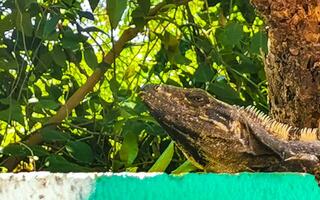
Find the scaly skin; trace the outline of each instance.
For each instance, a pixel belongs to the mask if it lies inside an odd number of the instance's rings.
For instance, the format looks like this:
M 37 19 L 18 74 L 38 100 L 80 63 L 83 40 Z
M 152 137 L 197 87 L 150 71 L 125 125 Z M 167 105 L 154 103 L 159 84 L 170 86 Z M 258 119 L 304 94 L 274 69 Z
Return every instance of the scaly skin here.
M 314 172 L 318 166 L 320 155 L 319 129 L 299 129 L 281 124 L 256 111 L 252 108 L 241 108 L 236 106 L 232 106 L 216 99 L 205 91 L 200 89 L 188 89 L 164 85 L 146 85 L 142 90 L 140 94 L 142 99 L 148 107 L 151 113 L 166 130 L 171 137 L 193 163 L 206 171 L 223 172 L 262 171 L 281 171 Z

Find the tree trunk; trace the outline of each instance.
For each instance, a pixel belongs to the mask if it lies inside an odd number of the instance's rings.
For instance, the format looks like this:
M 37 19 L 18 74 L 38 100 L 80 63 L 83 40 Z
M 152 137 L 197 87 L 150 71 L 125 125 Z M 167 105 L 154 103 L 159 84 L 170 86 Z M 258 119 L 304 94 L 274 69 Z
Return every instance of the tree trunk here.
M 269 85 L 269 95 L 271 110 L 270 115 L 280 122 L 287 123 L 299 127 L 320 127 L 320 0 L 251 0 L 251 2 L 265 19 L 268 27 L 269 47 L 269 51 L 266 58 L 265 67 L 266 74 Z

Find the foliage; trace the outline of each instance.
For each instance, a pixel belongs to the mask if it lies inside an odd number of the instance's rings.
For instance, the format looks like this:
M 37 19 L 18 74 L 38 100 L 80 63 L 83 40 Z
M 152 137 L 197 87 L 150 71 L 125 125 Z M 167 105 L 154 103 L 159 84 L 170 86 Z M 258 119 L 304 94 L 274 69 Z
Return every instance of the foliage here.
M 156 0 L 109 0 L 105 1 L 93 0 L 5 0 L 0 3 L 0 133 L 2 166 L 7 167 L 6 158 L 18 157 L 24 161 L 14 170 L 87 171 L 173 171 L 180 172 L 194 170 L 190 164 L 184 163 L 185 159 L 182 153 L 170 143 L 170 139 L 159 125 L 148 113 L 146 108 L 137 96 L 140 86 L 148 83 L 176 85 L 186 87 L 199 87 L 207 90 L 221 100 L 234 104 L 243 105 L 254 104 L 263 111 L 267 111 L 265 76 L 261 55 L 267 51 L 265 34 L 262 21 L 256 17 L 249 1 L 209 0 L 205 1 L 195 0 L 178 6 L 173 0 L 162 1 Z M 112 62 L 106 62 L 107 53 L 118 47 L 117 42 L 126 31 L 135 26 L 140 33 L 127 42 L 120 55 L 113 54 Z M 82 86 L 91 81 L 99 70 L 105 73 L 102 79 L 92 90 Z M 79 90 L 84 91 L 85 98 L 75 98 L 81 103 L 72 110 L 70 96 Z M 58 110 L 65 103 L 68 117 L 61 122 L 54 120 Z M 43 142 L 32 144 L 31 139 L 35 134 L 39 134 Z M 152 13 L 157 6 L 161 8 Z

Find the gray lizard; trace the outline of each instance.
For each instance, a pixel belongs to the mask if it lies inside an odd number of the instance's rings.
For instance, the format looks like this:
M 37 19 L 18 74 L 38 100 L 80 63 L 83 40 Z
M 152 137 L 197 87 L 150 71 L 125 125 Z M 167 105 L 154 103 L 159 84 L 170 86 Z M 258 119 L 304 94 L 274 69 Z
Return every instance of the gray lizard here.
M 297 128 L 276 121 L 261 112 L 250 106 L 245 108 L 237 106 L 230 105 L 216 99 L 204 90 L 192 88 L 188 89 L 165 85 L 145 85 L 141 91 L 140 96 L 149 109 L 151 113 L 166 130 L 171 137 L 194 165 L 206 171 L 223 172 L 260 171 L 290 171 L 315 173 L 319 168 L 320 150 L 320 130 L 317 128 Z

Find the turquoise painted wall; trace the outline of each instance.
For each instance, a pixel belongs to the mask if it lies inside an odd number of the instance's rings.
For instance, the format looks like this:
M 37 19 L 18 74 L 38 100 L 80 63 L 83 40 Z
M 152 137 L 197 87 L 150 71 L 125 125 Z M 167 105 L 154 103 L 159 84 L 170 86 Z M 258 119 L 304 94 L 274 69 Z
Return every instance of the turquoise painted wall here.
M 238 199 L 249 200 L 266 200 L 287 199 L 294 200 L 311 199 L 316 199 L 320 200 L 320 190 L 313 176 L 306 174 L 301 174 L 261 173 L 242 173 L 237 175 L 223 174 L 189 174 L 182 176 L 175 176 L 163 174 L 151 177 L 138 178 L 134 176 L 119 176 L 115 175 L 108 177 L 99 177 L 96 181 L 94 189 L 89 199 L 91 200 L 110 199 L 131 199 L 148 199 L 152 200 L 181 199 L 189 200 L 200 199 L 214 199 L 233 200 Z

